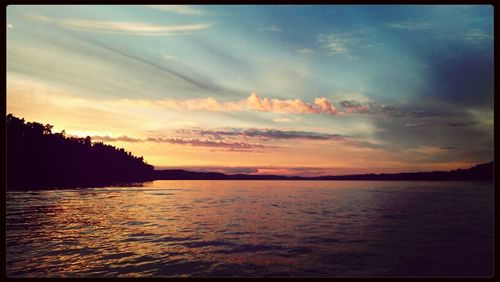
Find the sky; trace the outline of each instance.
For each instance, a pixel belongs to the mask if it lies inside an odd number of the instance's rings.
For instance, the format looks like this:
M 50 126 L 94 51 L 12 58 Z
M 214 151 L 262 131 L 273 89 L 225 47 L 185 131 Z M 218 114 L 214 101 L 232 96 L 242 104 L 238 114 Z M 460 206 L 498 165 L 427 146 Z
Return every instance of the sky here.
M 493 7 L 489 5 L 153 5 L 47 6 L 9 5 L 7 9 L 7 112 L 25 119 L 54 125 L 53 132 L 65 131 L 67 136 L 85 137 L 126 149 L 159 169 L 172 168 L 233 173 L 300 175 L 308 176 L 390 172 L 444 170 L 468 167 L 493 160 Z

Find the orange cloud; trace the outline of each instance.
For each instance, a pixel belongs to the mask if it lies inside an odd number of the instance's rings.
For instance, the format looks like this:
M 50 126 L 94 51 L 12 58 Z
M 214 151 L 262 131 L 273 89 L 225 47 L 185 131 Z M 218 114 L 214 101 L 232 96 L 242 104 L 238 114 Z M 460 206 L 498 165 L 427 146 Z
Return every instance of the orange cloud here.
M 250 96 L 246 99 L 234 102 L 219 102 L 213 97 L 182 100 L 168 99 L 154 101 L 138 100 L 131 100 L 125 99 L 118 102 L 130 105 L 134 105 L 177 110 L 200 110 L 222 112 L 254 110 L 267 112 L 284 113 L 315 114 L 324 114 L 337 115 L 337 110 L 326 97 L 315 98 L 314 103 L 305 102 L 299 99 L 291 99 L 285 100 L 265 98 L 261 98 L 253 91 Z
M 329 102 L 327 98 L 315 98 L 314 104 L 309 103 L 299 100 L 301 99 L 286 100 L 263 98 L 261 98 L 253 91 L 246 101 L 249 108 L 260 111 L 276 112 L 281 113 L 289 113 L 314 114 L 323 113 L 336 115 L 336 108 Z

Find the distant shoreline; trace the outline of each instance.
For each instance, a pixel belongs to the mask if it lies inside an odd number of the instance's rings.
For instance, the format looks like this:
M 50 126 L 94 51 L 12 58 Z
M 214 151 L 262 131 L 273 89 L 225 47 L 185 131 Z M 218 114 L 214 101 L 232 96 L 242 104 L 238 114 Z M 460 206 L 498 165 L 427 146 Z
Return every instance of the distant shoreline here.
M 154 170 L 154 174 L 151 178 L 140 181 L 113 182 L 49 187 L 35 186 L 23 188 L 18 187 L 7 189 L 9 191 L 57 190 L 68 189 L 80 189 L 106 187 L 127 187 L 136 186 L 140 187 L 145 183 L 160 180 L 175 180 L 206 181 L 212 180 L 217 181 L 395 181 L 406 181 L 417 182 L 438 181 L 443 182 L 447 181 L 482 182 L 493 182 L 494 178 L 494 161 L 477 165 L 468 169 L 460 169 L 449 171 L 419 172 L 409 173 L 385 174 L 368 174 L 333 176 L 306 177 L 296 176 L 268 175 L 228 174 L 209 172 L 196 172 L 184 170 Z
M 210 172 L 196 172 L 177 169 L 171 170 L 154 170 L 155 180 L 273 180 L 332 181 L 337 181 L 341 180 L 350 181 L 374 181 L 378 180 L 383 181 L 493 181 L 494 177 L 494 162 L 492 162 L 477 165 L 467 169 L 460 169 L 449 171 L 415 172 L 407 173 L 360 174 L 352 175 L 333 176 L 329 175 L 325 176 L 310 177 L 294 176 L 270 175 L 229 174 Z
M 311 179 L 307 178 L 303 179 L 232 179 L 228 178 L 224 179 L 190 179 L 181 178 L 177 179 L 159 179 L 145 180 L 140 182 L 115 183 L 88 185 L 62 186 L 58 187 L 38 187 L 18 188 L 20 187 L 12 188 L 7 188 L 6 191 L 15 192 L 25 192 L 45 190 L 65 190 L 69 189 L 73 190 L 94 188 L 115 187 L 143 187 L 144 183 L 159 181 L 231 181 L 292 181 L 290 182 L 299 181 L 323 182 L 332 181 L 355 181 L 396 182 L 489 182 L 493 183 L 493 179 L 489 180 L 488 179 L 484 180 L 467 179 L 463 180 L 449 179 L 434 180 L 430 179 L 416 179 L 412 180 L 398 179 Z
M 387 182 L 385 181 L 400 182 L 492 182 L 492 180 L 464 180 L 446 179 L 440 180 L 418 179 L 414 180 L 394 179 L 334 179 L 155 179 L 150 181 L 138 182 L 139 183 L 143 183 L 157 181 L 170 181 L 168 180 L 177 181 L 236 181 L 382 181 Z M 114 187 L 127 186 L 127 184 L 120 184 L 118 185 L 98 185 L 101 187 L 105 186 Z

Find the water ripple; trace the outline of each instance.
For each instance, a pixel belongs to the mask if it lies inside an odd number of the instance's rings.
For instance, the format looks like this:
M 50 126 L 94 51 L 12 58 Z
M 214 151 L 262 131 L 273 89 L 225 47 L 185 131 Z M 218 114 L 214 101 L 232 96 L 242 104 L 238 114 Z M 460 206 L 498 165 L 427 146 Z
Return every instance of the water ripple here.
M 7 192 L 6 237 L 6 262 L 7 274 L 12 277 L 281 277 L 375 276 L 428 275 L 470 276 L 491 274 L 493 262 L 493 187 L 483 183 L 429 182 L 360 182 L 242 181 L 155 181 L 140 187 L 117 187 L 31 192 Z

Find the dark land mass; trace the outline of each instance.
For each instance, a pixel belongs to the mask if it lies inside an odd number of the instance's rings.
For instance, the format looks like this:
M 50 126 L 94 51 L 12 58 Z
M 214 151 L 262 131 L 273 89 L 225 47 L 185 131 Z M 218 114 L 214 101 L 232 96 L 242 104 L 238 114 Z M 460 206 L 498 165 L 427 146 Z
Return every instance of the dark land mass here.
M 142 157 L 136 157 L 121 149 L 98 142 L 92 142 L 90 137 L 82 138 L 66 137 L 64 131 L 60 133 L 51 133 L 52 126 L 33 122 L 27 122 L 10 114 L 6 118 L 6 189 L 32 189 L 78 187 L 86 187 L 112 185 L 129 182 L 139 182 L 152 180 L 154 170 L 153 166 L 145 163 Z
M 109 186 L 120 186 L 132 183 L 160 180 L 374 180 L 427 181 L 432 180 L 493 181 L 494 175 L 494 161 L 469 168 L 446 171 L 420 172 L 389 174 L 366 174 L 335 176 L 306 177 L 294 176 L 235 174 L 231 175 L 209 172 L 196 172 L 181 170 L 154 170 L 153 166 L 146 163 L 143 158 L 134 156 L 130 153 L 118 148 L 98 142 L 93 142 L 89 136 L 85 138 L 66 137 L 64 131 L 60 133 L 52 133 L 52 126 L 34 122 L 27 122 L 10 114 L 6 118 L 6 186 L 8 190 L 30 190 L 54 188 L 94 187 Z
M 431 181 L 435 180 L 462 181 L 493 181 L 494 173 L 494 161 L 477 165 L 467 169 L 460 169 L 449 171 L 418 172 L 406 173 L 384 174 L 363 174 L 335 176 L 303 177 L 297 176 L 263 175 L 257 175 L 237 174 L 229 175 L 221 173 L 199 172 L 194 172 L 182 170 L 155 170 L 155 180 L 357 180 L 410 181 Z

